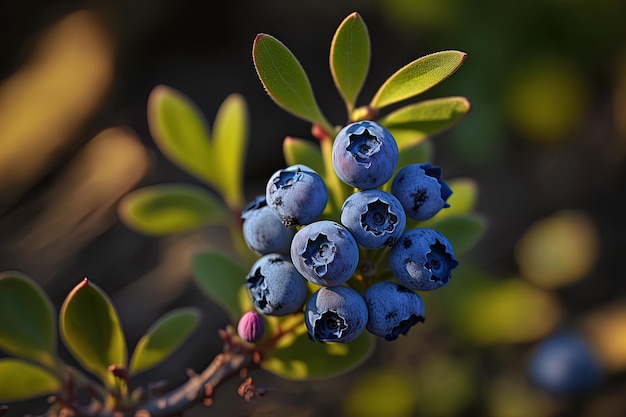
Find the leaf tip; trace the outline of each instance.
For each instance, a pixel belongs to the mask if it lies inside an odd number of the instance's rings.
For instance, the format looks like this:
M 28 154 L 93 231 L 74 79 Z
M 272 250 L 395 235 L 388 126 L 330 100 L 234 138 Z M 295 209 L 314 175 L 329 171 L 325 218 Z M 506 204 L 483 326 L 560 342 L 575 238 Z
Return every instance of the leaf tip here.
M 81 282 L 77 287 L 80 288 L 87 287 L 89 284 L 89 279 L 86 277 L 85 276 Z
M 254 41 L 253 42 L 253 52 L 256 47 L 259 41 L 265 37 L 269 36 L 268 34 L 264 33 L 258 33 L 255 37 Z

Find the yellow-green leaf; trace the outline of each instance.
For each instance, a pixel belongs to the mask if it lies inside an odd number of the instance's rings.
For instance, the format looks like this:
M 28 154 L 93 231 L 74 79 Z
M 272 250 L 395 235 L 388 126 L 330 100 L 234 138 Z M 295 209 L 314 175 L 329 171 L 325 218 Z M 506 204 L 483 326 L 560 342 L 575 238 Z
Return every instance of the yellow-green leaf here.
M 236 210 L 241 210 L 245 204 L 243 182 L 248 136 L 248 110 L 244 98 L 238 94 L 231 94 L 224 101 L 220 107 L 215 119 L 212 132 L 214 153 L 214 171 L 218 173 L 215 177 L 216 185 L 228 206 Z
M 197 186 L 186 184 L 159 184 L 138 189 L 123 197 L 118 207 L 118 212 L 121 220 L 129 227 L 137 231 L 148 235 L 159 236 L 190 230 L 212 224 L 222 224 L 228 220 L 228 212 L 222 201 L 213 196 L 208 190 Z
M 387 79 L 379 89 L 370 103 L 371 108 L 379 109 L 391 104 L 413 97 L 429 89 L 447 78 L 458 69 L 466 57 L 465 53 L 458 51 L 451 50 L 438 52 L 421 57 L 400 69 Z
M 146 333 L 139 341 L 134 351 L 130 362 L 129 371 L 133 375 L 143 371 L 156 365 L 165 359 L 184 342 L 197 325 L 199 314 L 198 310 L 193 308 L 182 308 L 180 309 L 171 311 L 154 323 Z
M 148 99 L 147 117 L 151 135 L 159 148 L 168 158 L 193 175 L 211 184 L 215 182 L 216 177 L 219 173 L 213 165 L 210 141 L 209 127 L 203 114 L 189 98 L 179 91 L 167 86 L 159 85 L 153 89 Z
M 315 343 L 310 340 L 303 325 L 301 330 L 297 335 L 292 337 L 278 348 L 268 353 L 263 359 L 261 367 L 283 378 L 294 380 L 304 380 L 328 378 L 340 375 L 353 369 L 365 361 L 371 354 L 375 344 L 372 335 L 366 332 L 350 343 Z
M 61 308 L 60 315 L 60 325 L 61 335 L 65 344 L 73 355 L 83 367 L 93 373 L 109 386 L 114 385 L 114 378 L 107 368 L 111 365 L 126 367 L 127 354 L 125 338 L 116 312 L 108 296 L 98 287 L 86 278 L 75 287 L 67 296 Z
M 282 42 L 268 34 L 257 34 L 253 46 L 253 59 L 257 74 L 270 97 L 282 108 L 303 119 L 321 125 L 328 132 L 334 131 L 322 114 L 316 101 L 308 78 L 300 63 L 293 54 Z
M 329 61 L 332 76 L 336 86 L 346 103 L 349 113 L 353 109 L 357 97 L 362 87 L 368 72 L 370 60 L 370 38 L 364 21 L 357 12 L 353 12 L 341 22 L 332 40 Z
M 6 402 L 21 401 L 37 397 L 53 394 L 59 392 L 62 387 L 62 381 L 53 374 L 43 368 L 19 359 L 9 358 L 0 359 L 0 402 Z
M 245 277 L 248 271 L 238 262 L 223 254 L 216 252 L 206 252 L 195 255 L 192 260 L 192 269 L 195 280 L 199 286 L 211 300 L 222 307 L 227 312 L 233 323 L 236 323 L 242 314 L 240 299 L 240 288 L 245 284 Z
M 283 154 L 288 165 L 302 164 L 311 168 L 324 178 L 325 174 L 324 162 L 321 153 L 319 145 L 313 142 L 303 139 L 296 138 L 287 136 L 283 142 Z
M 23 357 L 37 362 L 48 367 L 53 367 L 56 361 L 56 321 L 51 302 L 41 288 L 31 279 L 22 273 L 14 271 L 0 272 L 0 349 L 11 355 Z
M 446 216 L 438 219 L 436 217 L 426 222 L 420 223 L 420 226 L 427 227 L 431 227 L 441 232 L 451 243 L 457 255 L 471 248 L 481 238 L 486 226 L 486 219 L 481 215 L 474 213 L 468 213 L 466 214 L 459 214 Z
M 455 178 L 446 181 L 452 191 L 452 194 L 447 201 L 450 205 L 450 207 L 444 209 L 439 212 L 433 220 L 435 221 L 439 221 L 449 216 L 467 214 L 473 211 L 476 205 L 478 198 L 478 184 L 473 178 Z
M 423 140 L 426 137 L 432 136 L 444 130 L 449 128 L 462 119 L 470 110 L 471 106 L 468 100 L 463 97 L 448 97 L 424 101 L 401 108 L 381 118 L 378 122 L 387 127 L 399 143 L 400 141 L 400 136 L 404 136 L 405 132 L 411 135 L 412 140 L 416 142 Z

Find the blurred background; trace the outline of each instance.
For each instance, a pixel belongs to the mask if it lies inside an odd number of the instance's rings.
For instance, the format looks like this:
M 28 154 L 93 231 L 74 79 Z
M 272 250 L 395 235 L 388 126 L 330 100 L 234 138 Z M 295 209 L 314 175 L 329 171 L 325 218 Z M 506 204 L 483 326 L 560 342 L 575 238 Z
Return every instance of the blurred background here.
M 344 108 L 328 70 L 328 53 L 334 30 L 352 10 L 361 13 L 372 39 L 372 64 L 359 104 L 366 104 L 386 77 L 415 58 L 438 50 L 457 49 L 469 54 L 458 73 L 425 94 L 424 98 L 463 95 L 472 102 L 472 113 L 458 125 L 435 138 L 435 163 L 443 167 L 445 178 L 471 177 L 480 187 L 476 210 L 488 219 L 488 227 L 478 245 L 460 256 L 462 263 L 449 286 L 425 297 L 427 321 L 393 344 L 379 343 L 374 355 L 360 369 L 328 381 L 292 383 L 258 371 L 255 385 L 269 388 L 269 396 L 247 404 L 236 395 L 237 380 L 220 387 L 212 408 L 195 407 L 188 415 L 261 416 L 477 416 L 504 417 L 581 416 L 608 417 L 626 415 L 626 274 L 622 252 L 626 246 L 626 199 L 620 197 L 626 183 L 626 3 L 620 0 L 478 0 L 264 1 L 133 0 L 77 1 L 0 0 L 0 270 L 16 269 L 30 275 L 46 289 L 57 309 L 70 289 L 86 276 L 108 292 L 116 305 L 131 347 L 158 316 L 175 307 L 194 305 L 203 310 L 204 319 L 192 338 L 171 360 L 137 377 L 137 385 L 164 378 L 174 385 L 184 382 L 186 367 L 199 371 L 222 349 L 216 331 L 228 322 L 226 315 L 204 297 L 190 279 L 190 255 L 219 241 L 220 231 L 210 229 L 159 239 L 134 233 L 119 222 L 115 209 L 121 196 L 144 185 L 176 181 L 197 183 L 158 152 L 148 132 L 145 101 L 155 85 L 166 84 L 188 95 L 212 121 L 220 102 L 233 91 L 242 94 L 250 107 L 251 137 L 246 166 L 247 196 L 255 196 L 271 173 L 285 164 L 280 148 L 284 136 L 310 137 L 310 126 L 279 109 L 266 95 L 251 64 L 252 41 L 257 33 L 266 32 L 285 42 L 307 71 L 321 108 L 334 124 L 345 123 Z M 600 384 L 575 396 L 554 395 L 528 381 L 527 366 L 541 341 L 562 330 L 577 332 L 592 349 L 603 375 Z M 45 412 L 45 399 L 13 405 L 10 415 Z

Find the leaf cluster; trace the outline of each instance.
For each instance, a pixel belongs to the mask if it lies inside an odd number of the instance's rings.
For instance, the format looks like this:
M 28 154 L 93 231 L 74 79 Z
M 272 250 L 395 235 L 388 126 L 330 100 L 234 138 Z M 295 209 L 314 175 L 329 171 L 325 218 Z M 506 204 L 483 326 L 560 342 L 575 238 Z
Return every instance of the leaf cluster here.
M 135 346 L 129 360 L 126 341 L 117 313 L 108 296 L 97 286 L 86 278 L 72 289 L 65 299 L 58 315 L 58 326 L 61 340 L 79 364 L 100 381 L 96 384 L 83 372 L 66 364 L 58 355 L 57 318 L 49 298 L 38 284 L 28 276 L 15 271 L 0 272 L 0 349 L 13 357 L 0 359 L 0 374 L 10 376 L 0 378 L 0 401 L 16 401 L 61 392 L 69 381 L 81 388 L 95 390 L 99 396 L 108 402 L 120 405 L 132 402 L 132 394 L 128 392 L 128 382 L 130 378 L 159 364 L 172 354 L 187 338 L 195 328 L 199 319 L 199 312 L 193 308 L 183 308 L 171 311 L 159 319 L 148 329 Z

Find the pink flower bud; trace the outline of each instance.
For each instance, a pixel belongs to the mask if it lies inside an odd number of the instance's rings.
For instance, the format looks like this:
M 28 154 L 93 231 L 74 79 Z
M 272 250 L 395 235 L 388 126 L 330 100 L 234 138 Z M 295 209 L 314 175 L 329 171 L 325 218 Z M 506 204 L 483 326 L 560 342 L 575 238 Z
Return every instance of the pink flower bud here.
M 244 340 L 251 343 L 255 343 L 262 339 L 264 334 L 264 323 L 263 319 L 260 314 L 255 311 L 251 311 L 244 314 L 239 321 L 237 329 L 239 336 Z

